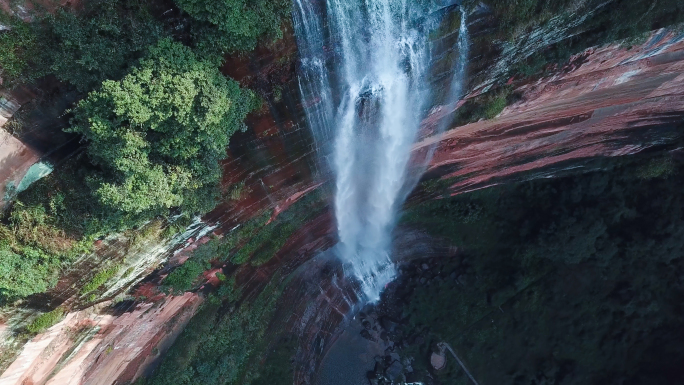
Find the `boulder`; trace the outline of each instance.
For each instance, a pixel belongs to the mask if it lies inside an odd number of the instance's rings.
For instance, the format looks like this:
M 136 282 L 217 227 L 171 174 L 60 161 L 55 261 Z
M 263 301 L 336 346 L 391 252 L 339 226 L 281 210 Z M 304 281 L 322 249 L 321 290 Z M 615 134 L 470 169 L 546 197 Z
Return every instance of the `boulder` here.
M 385 371 L 385 375 L 392 381 L 399 379 L 403 372 L 403 366 L 400 362 L 395 360 L 392 363 Z

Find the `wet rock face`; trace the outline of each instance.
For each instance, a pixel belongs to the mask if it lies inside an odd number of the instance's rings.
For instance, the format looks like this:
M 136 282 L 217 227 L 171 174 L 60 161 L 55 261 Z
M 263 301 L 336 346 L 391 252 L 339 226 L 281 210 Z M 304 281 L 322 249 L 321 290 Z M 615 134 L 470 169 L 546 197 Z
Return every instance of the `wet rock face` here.
M 272 43 L 259 45 L 253 53 L 247 56 L 228 57 L 222 69 L 223 73 L 234 78 L 242 85 L 256 91 L 264 101 L 262 108 L 246 117 L 247 132 L 237 133 L 232 137 L 223 166 L 222 190 L 227 194 L 240 183 L 243 190 L 250 192 L 235 199 L 226 200 L 206 216 L 207 220 L 221 223 L 229 229 L 264 208 L 275 206 L 276 202 L 283 201 L 296 194 L 309 189 L 320 182 L 314 178 L 316 168 L 315 149 L 312 145 L 311 133 L 305 123 L 303 103 L 300 98 L 296 75 L 297 48 L 292 26 L 284 26 L 283 38 Z
M 453 128 L 442 134 L 425 139 L 414 147 L 417 154 L 425 152 L 433 145 L 437 147 L 424 180 L 440 177 L 454 194 L 513 180 L 521 173 L 537 170 L 554 165 L 566 165 L 570 162 L 598 156 L 617 156 L 637 153 L 653 146 L 669 142 L 679 135 L 677 128 L 684 116 L 684 40 L 679 35 L 666 31 L 658 31 L 644 44 L 629 50 L 616 45 L 589 51 L 579 56 L 582 62 L 572 62 L 555 75 L 518 85 L 516 92 L 520 93 L 522 99 L 510 105 L 496 118 Z
M 29 101 L 36 96 L 21 87 L 10 92 L 0 92 L 0 210 L 14 197 L 16 187 L 20 184 L 30 167 L 38 161 L 41 154 L 16 137 L 15 130 L 8 124 L 8 120 L 12 118 L 22 105 Z
M 2 152 L 0 152 L 0 163 L 2 167 L 0 170 L 0 209 L 2 209 L 10 198 L 12 198 L 17 187 L 25 176 L 32 165 L 36 163 L 39 159 L 38 154 L 16 138 L 12 136 L 6 131 L 0 128 L 0 143 L 2 143 Z

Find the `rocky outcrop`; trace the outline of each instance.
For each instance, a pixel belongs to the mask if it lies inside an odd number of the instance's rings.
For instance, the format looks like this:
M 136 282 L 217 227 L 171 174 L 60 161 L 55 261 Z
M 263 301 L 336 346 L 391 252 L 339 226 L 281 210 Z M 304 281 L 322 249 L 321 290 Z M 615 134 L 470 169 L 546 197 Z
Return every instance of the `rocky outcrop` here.
M 0 208 L 2 208 L 6 203 L 13 196 L 17 186 L 19 185 L 31 166 L 39 160 L 38 154 L 25 145 L 19 140 L 8 133 L 7 131 L 0 129 Z
M 453 128 L 439 135 L 424 139 L 414 147 L 417 153 L 426 152 L 433 146 L 437 146 L 425 178 L 439 177 L 450 182 L 452 195 L 504 182 L 530 171 L 541 170 L 553 165 L 576 167 L 576 161 L 593 157 L 626 155 L 637 153 L 653 146 L 670 142 L 680 135 L 679 129 L 684 119 L 684 35 L 663 30 L 656 33 L 643 45 L 629 49 L 616 45 L 584 52 L 552 76 L 521 84 L 515 90 L 523 96 L 520 101 L 508 106 L 497 118 Z
M 17 187 L 19 185 L 31 166 L 40 160 L 40 154 L 28 146 L 15 136 L 14 137 L 12 128 L 4 127 L 7 123 L 21 107 L 21 105 L 31 98 L 31 95 L 23 90 L 16 90 L 13 92 L 4 92 L 0 93 L 0 209 L 13 197 Z
M 142 303 L 121 314 L 108 314 L 100 312 L 109 305 L 105 303 L 89 309 L 68 314 L 64 320 L 43 333 L 35 337 L 25 345 L 21 353 L 0 377 L 0 383 L 9 385 L 14 384 L 47 384 L 51 385 L 74 384 L 111 384 L 117 381 L 125 382 L 134 379 L 152 365 L 160 355 L 170 346 L 202 302 L 202 298 L 196 294 L 187 293 L 178 297 L 168 297 L 154 303 Z

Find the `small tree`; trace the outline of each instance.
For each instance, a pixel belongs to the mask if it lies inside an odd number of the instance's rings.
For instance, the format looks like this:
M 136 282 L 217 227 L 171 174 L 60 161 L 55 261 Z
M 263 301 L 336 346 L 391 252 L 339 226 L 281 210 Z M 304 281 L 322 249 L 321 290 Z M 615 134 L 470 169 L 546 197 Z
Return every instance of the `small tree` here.
M 130 216 L 145 217 L 168 213 L 169 208 L 180 207 L 186 212 L 205 212 L 214 207 L 216 189 L 221 173 L 219 161 L 225 157 L 230 135 L 244 127 L 243 120 L 254 105 L 255 97 L 250 91 L 240 89 L 237 82 L 225 78 L 210 62 L 200 60 L 187 46 L 164 39 L 150 49 L 149 55 L 121 81 L 104 81 L 100 89 L 89 94 L 75 109 L 70 132 L 80 133 L 88 144 L 87 152 L 91 162 L 102 170 L 90 182 L 100 203 L 109 211 Z
M 205 269 L 203 265 L 193 260 L 189 260 L 182 265 L 173 270 L 163 282 L 163 286 L 170 292 L 176 295 L 182 294 L 183 292 L 191 290 L 194 286 L 193 285 L 198 279 Z

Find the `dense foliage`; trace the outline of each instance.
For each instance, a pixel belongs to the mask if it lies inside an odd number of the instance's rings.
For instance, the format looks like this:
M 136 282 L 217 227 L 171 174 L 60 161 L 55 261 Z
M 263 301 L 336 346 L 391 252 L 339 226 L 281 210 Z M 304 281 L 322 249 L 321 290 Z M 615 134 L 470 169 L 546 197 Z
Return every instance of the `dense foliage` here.
M 248 51 L 254 49 L 259 39 L 265 36 L 278 38 L 282 36 L 281 26 L 285 18 L 289 16 L 291 2 L 287 0 L 174 0 L 178 6 L 195 19 L 194 32 L 199 45 L 204 51 L 221 53 L 235 51 Z
M 295 334 L 289 336 L 285 336 L 278 340 L 274 349 L 268 351 L 263 368 L 259 369 L 259 376 L 251 382 L 251 385 L 268 385 L 291 382 L 294 376 L 293 363 L 293 353 L 297 351 L 299 340 Z
M 678 383 L 682 380 L 677 368 L 684 356 L 681 346 L 681 300 L 684 296 L 684 286 L 680 277 L 684 270 L 684 197 L 680 188 L 684 178 L 681 163 L 667 156 L 652 159 L 612 160 L 594 165 L 601 171 L 499 187 L 413 206 L 404 219 L 452 242 L 465 250 L 461 256 L 437 261 L 434 270 L 421 273 L 430 278 L 429 284 L 409 283 L 403 289 L 409 305 L 403 309 L 410 322 L 407 334 L 422 335 L 432 342 L 446 341 L 451 343 L 479 381 L 486 383 Z M 437 375 L 435 383 L 448 384 L 467 379 L 459 367 L 453 366 Z M 427 370 L 429 364 L 419 357 L 428 357 L 430 343 L 406 349 L 406 353 L 420 359 L 414 367 Z M 497 367 L 490 366 L 492 357 L 496 357 Z
M 16 204 L 3 215 L 0 269 L 0 301 L 6 301 L 45 291 L 55 285 L 60 272 L 79 254 L 87 251 L 95 238 L 111 232 L 134 228 L 156 215 L 167 216 L 172 208 L 187 216 L 208 211 L 214 207 L 220 173 L 219 161 L 224 158 L 229 138 L 236 130 L 244 128 L 243 119 L 255 103 L 253 94 L 219 73 L 216 58 L 163 38 L 169 35 L 188 42 L 187 30 L 176 28 L 172 19 L 152 15 L 154 4 L 136 0 L 94 0 L 77 7 L 65 7 L 49 13 L 37 8 L 29 22 L 0 13 L 0 67 L 4 85 L 25 82 L 49 74 L 79 90 L 65 98 L 70 100 L 82 93 L 90 94 L 72 110 L 72 123 L 68 132 L 82 134 L 87 147 L 86 156 L 80 154 L 59 164 L 51 175 L 39 181 L 18 196 Z M 240 21 L 231 27 L 235 34 L 224 34 L 207 19 L 193 21 L 193 28 L 215 33 L 219 40 L 203 39 L 205 45 L 230 37 L 239 43 L 230 49 L 248 49 L 261 36 L 278 35 L 281 17 L 286 14 L 285 2 L 262 2 L 232 9 L 232 17 Z M 115 266 L 93 274 L 81 289 L 84 295 L 101 287 L 119 268 Z M 49 77 L 35 84 L 55 88 L 55 82 Z M 61 92 L 70 89 L 59 85 Z
M 56 227 L 53 218 L 54 212 L 46 209 L 41 205 L 25 206 L 19 203 L 12 209 L 8 225 L 0 224 L 0 304 L 6 301 L 45 291 L 56 283 L 62 265 L 73 258 L 73 253 L 81 247 L 66 237 L 65 233 Z
M 0 304 L 6 300 L 25 296 L 44 291 L 55 284 L 57 277 L 54 268 L 60 264 L 53 262 L 54 257 L 36 248 L 30 247 L 24 247 L 20 250 L 16 250 L 6 244 L 0 244 Z
M 143 55 L 149 46 L 156 43 L 163 34 L 161 26 L 145 10 L 145 5 L 135 0 L 113 1 L 97 0 L 86 2 L 84 11 L 77 13 L 61 9 L 55 15 L 47 18 L 43 37 L 45 44 L 43 55 L 51 73 L 55 74 L 60 80 L 73 84 L 80 92 L 87 92 L 96 88 L 105 80 L 117 80 L 122 78 L 130 67 Z
M 164 38 L 122 81 L 104 81 L 100 89 L 89 94 L 74 110 L 73 126 L 68 131 L 82 134 L 88 145 L 88 155 L 93 164 L 101 168 L 102 172 L 90 181 L 101 204 L 111 210 L 125 213 L 133 216 L 165 214 L 171 208 L 180 206 L 184 212 L 205 212 L 213 207 L 217 183 L 220 178 L 219 161 L 225 157 L 225 150 L 231 135 L 244 127 L 243 120 L 254 104 L 252 93 L 241 89 L 235 81 L 224 78 L 210 62 L 201 61 L 189 48 Z

